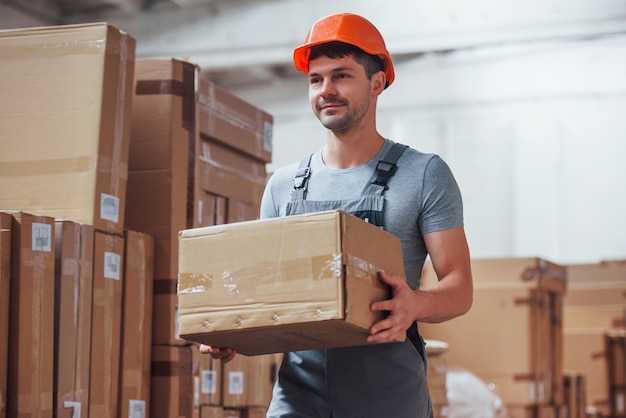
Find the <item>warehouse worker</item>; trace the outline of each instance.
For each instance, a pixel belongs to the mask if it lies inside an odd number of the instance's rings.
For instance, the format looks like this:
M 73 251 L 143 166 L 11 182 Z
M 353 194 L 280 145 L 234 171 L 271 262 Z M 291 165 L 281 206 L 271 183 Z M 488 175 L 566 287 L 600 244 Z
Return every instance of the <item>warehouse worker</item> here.
M 393 64 L 379 31 L 367 20 L 355 14 L 344 13 L 328 16 L 316 22 L 308 32 L 305 43 L 294 50 L 294 67 L 308 75 L 310 104 L 314 113 L 326 129 L 326 143 L 321 149 L 297 163 L 278 169 L 269 180 L 261 203 L 261 218 L 268 218 L 328 210 L 341 209 L 360 217 L 399 237 L 402 242 L 406 278 L 380 272 L 379 278 L 389 284 L 393 290 L 391 299 L 373 303 L 370 310 L 388 312 L 388 316 L 371 326 L 366 346 L 285 353 L 267 417 L 382 418 L 433 417 L 433 411 L 427 387 L 424 341 L 417 330 L 417 322 L 441 322 L 466 313 L 472 304 L 472 284 L 469 253 L 464 230 L 461 194 L 449 167 L 439 156 L 420 152 L 383 137 L 376 129 L 376 109 L 378 96 L 395 81 Z M 421 271 L 428 254 L 439 280 L 433 289 L 419 290 Z M 236 354 L 233 349 L 202 346 L 200 350 L 224 361 L 232 359 Z M 404 343 L 391 342 L 405 332 L 408 337 Z

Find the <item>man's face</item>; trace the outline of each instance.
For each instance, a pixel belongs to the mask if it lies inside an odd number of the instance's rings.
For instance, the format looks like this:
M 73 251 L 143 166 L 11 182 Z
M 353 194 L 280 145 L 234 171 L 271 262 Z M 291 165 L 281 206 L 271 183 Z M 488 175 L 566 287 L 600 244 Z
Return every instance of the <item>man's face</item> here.
M 346 131 L 353 127 L 358 126 L 368 112 L 371 101 L 371 84 L 366 75 L 363 66 L 355 61 L 351 56 L 340 58 L 330 58 L 323 56 L 309 61 L 309 98 L 313 112 L 327 129 L 334 131 Z

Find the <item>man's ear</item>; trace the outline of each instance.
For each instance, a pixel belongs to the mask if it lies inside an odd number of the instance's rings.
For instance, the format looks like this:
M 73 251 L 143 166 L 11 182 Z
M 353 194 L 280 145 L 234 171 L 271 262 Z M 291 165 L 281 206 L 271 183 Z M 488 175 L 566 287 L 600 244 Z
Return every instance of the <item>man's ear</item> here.
M 372 91 L 376 96 L 380 95 L 385 88 L 386 84 L 386 77 L 384 72 L 383 71 L 379 71 L 372 75 Z

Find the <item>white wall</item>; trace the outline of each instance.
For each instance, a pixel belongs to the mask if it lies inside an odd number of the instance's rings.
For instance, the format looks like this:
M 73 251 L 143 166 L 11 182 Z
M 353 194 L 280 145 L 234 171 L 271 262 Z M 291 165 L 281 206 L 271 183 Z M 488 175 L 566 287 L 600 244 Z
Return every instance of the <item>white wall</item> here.
M 464 195 L 467 231 L 472 253 L 476 257 L 513 256 L 538 256 L 562 263 L 590 262 L 626 257 L 626 79 L 626 35 L 588 39 L 521 43 L 513 46 L 485 47 L 425 56 L 397 65 L 397 82 L 381 96 L 379 126 L 381 134 L 424 151 L 440 153 L 452 167 Z M 323 130 L 308 108 L 304 76 L 279 84 L 241 90 L 236 93 L 271 112 L 276 118 L 274 138 L 274 158 L 269 170 L 296 160 L 323 144 Z

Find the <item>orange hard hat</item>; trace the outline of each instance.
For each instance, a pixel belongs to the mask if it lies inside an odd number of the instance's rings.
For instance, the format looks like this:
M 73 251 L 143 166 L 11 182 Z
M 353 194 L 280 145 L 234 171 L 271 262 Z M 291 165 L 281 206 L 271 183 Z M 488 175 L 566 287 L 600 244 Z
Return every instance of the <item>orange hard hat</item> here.
M 366 19 L 358 15 L 350 13 L 341 13 L 325 17 L 314 23 L 308 33 L 304 44 L 294 49 L 294 63 L 297 70 L 308 73 L 309 65 L 310 48 L 313 46 L 336 41 L 346 43 L 355 46 L 369 54 L 378 56 L 384 61 L 384 70 L 387 80 L 386 88 L 394 82 L 395 75 L 392 61 L 381 34 L 375 26 Z

